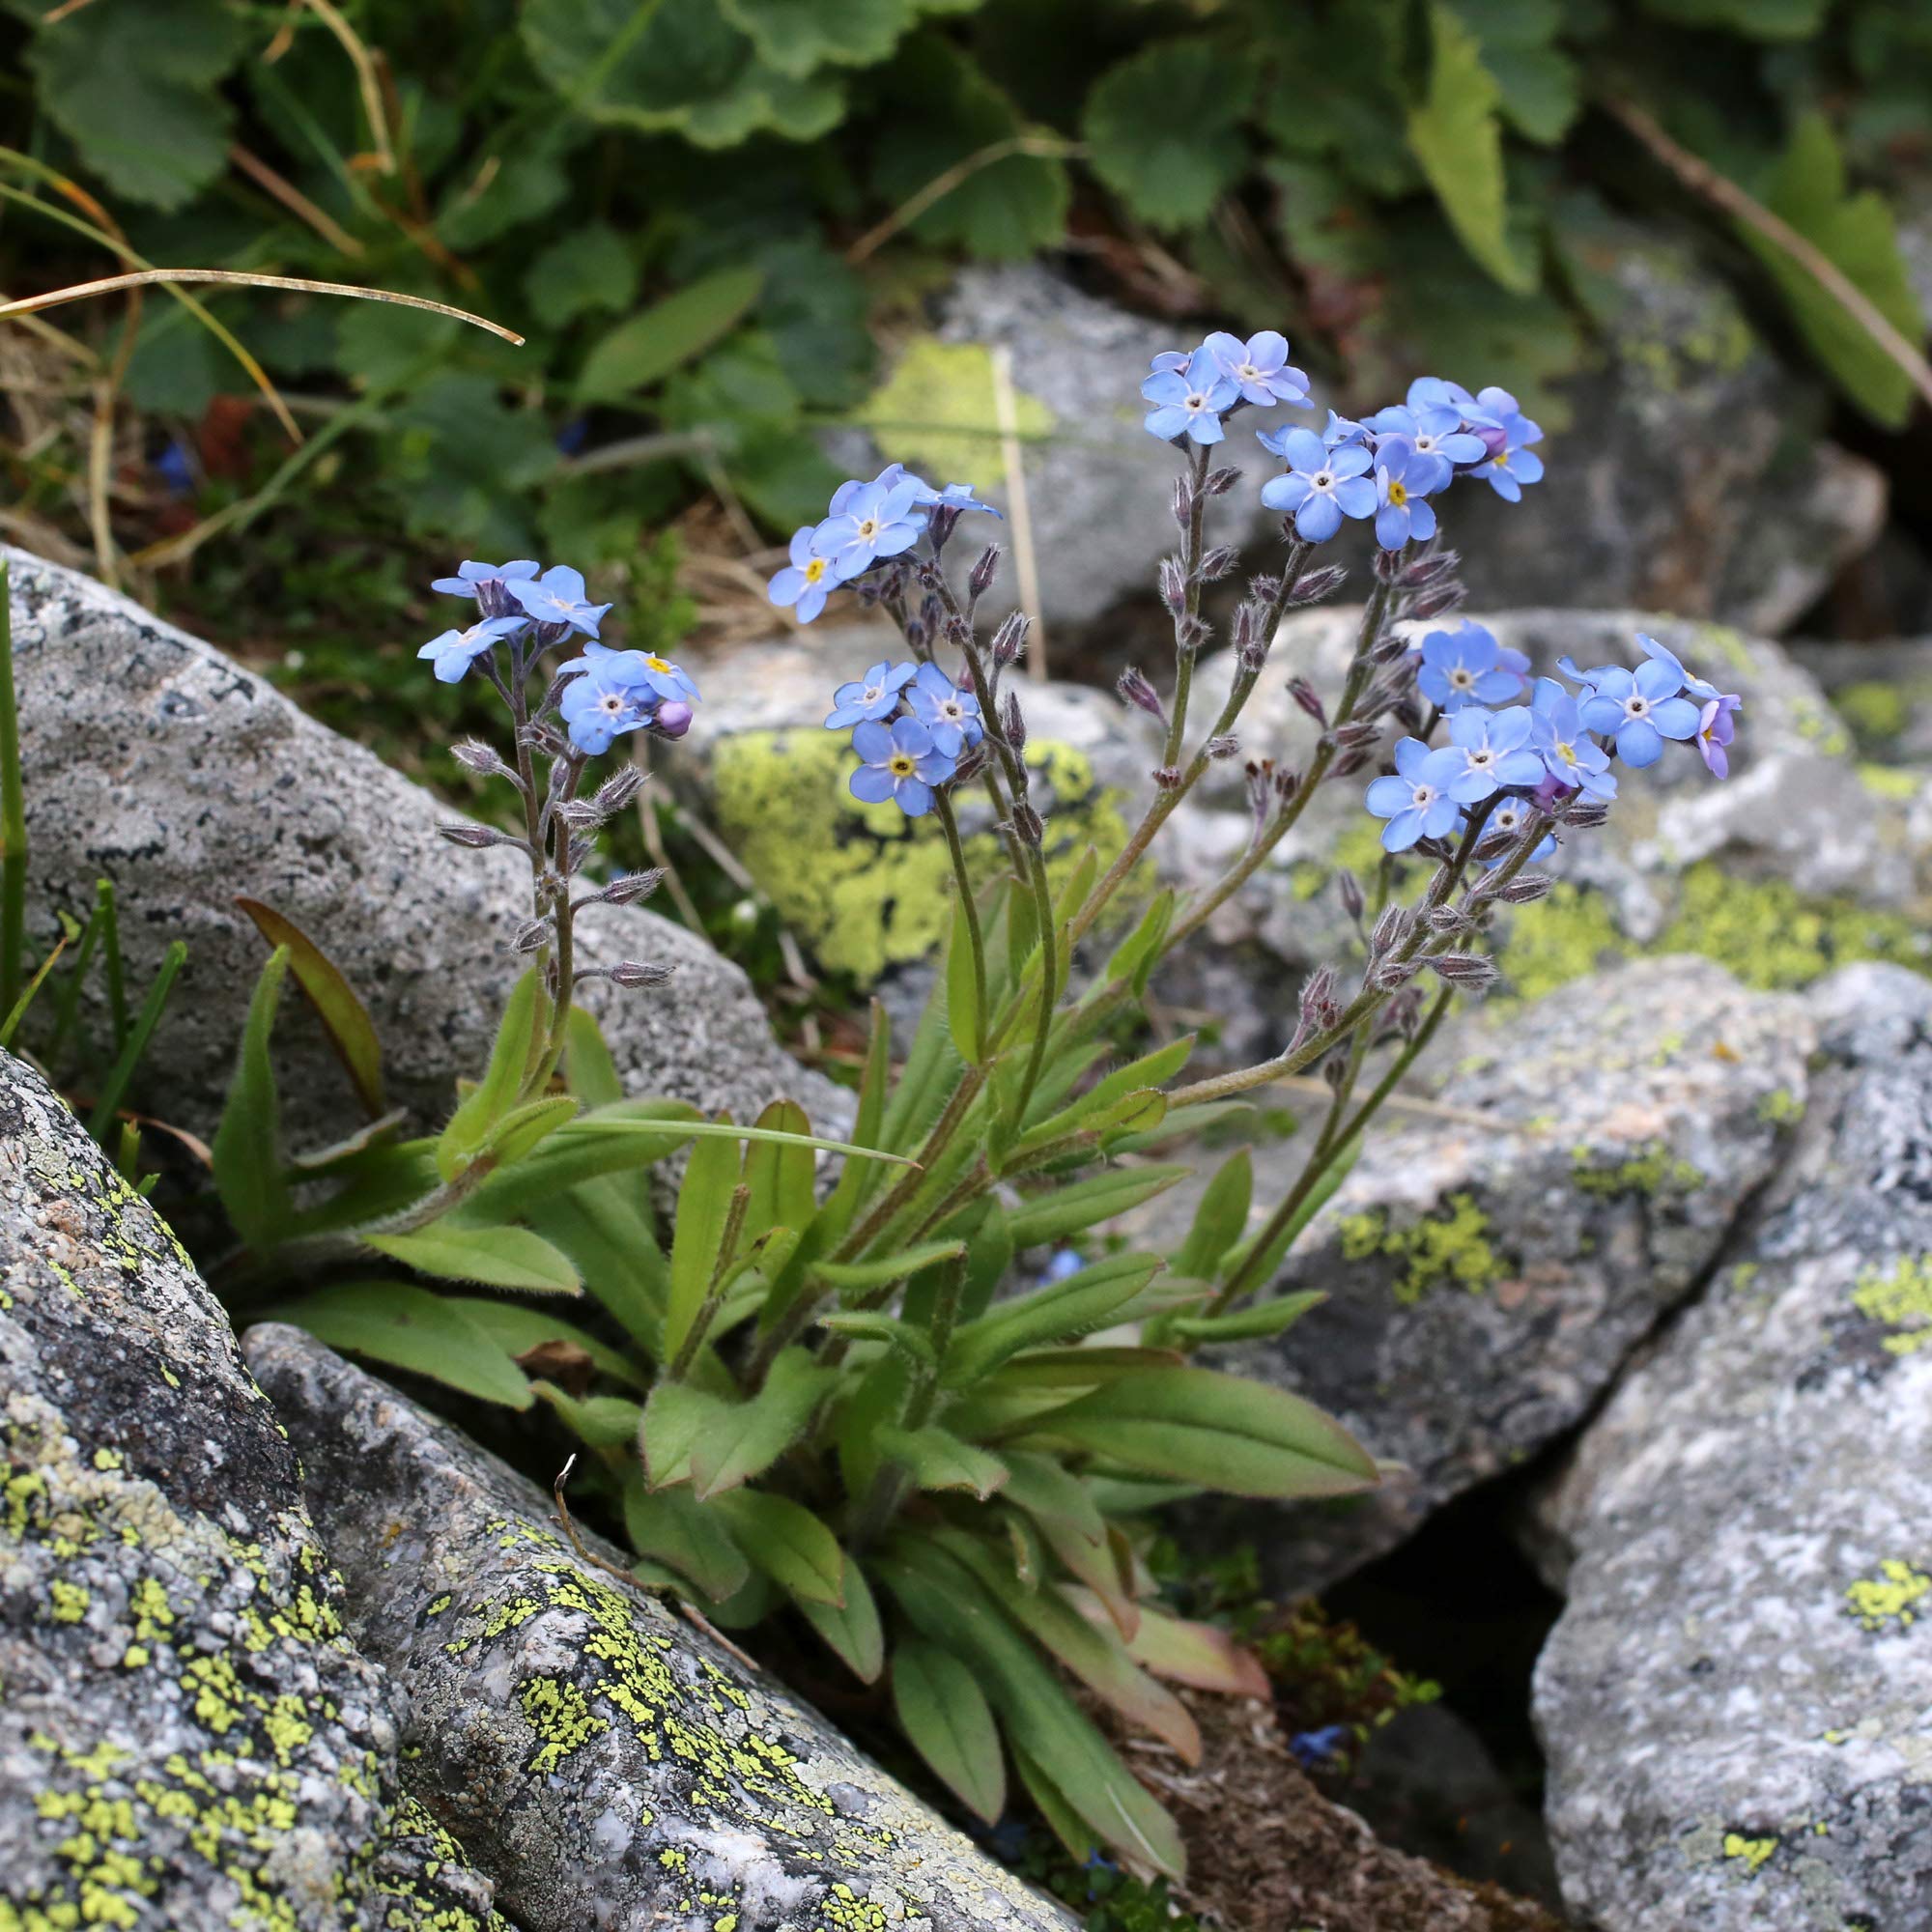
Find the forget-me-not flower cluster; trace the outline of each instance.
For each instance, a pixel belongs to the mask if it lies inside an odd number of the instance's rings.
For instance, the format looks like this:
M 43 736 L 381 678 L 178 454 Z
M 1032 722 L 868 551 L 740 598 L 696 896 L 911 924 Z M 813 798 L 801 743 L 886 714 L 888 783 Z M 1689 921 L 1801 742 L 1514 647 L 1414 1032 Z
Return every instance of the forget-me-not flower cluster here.
M 440 682 L 459 683 L 479 660 L 489 659 L 500 685 L 493 652 L 507 641 L 514 652 L 512 676 L 523 676 L 544 651 L 574 638 L 583 640 L 582 656 L 560 667 L 556 710 L 574 752 L 582 756 L 601 754 L 619 736 L 646 727 L 662 737 L 680 738 L 689 729 L 698 694 L 695 683 L 679 667 L 651 652 L 610 649 L 599 640 L 600 624 L 612 606 L 588 601 L 583 575 L 568 565 L 544 569 L 533 559 L 517 559 L 499 565 L 466 559 L 455 576 L 433 580 L 434 590 L 472 601 L 479 614 L 469 626 L 446 630 L 418 649 Z
M 955 685 L 935 664 L 880 661 L 861 678 L 837 687 L 826 728 L 851 731 L 851 743 L 861 761 L 847 781 L 852 795 L 866 804 L 895 802 L 908 816 L 921 817 L 932 810 L 935 791 L 954 780 L 962 760 L 981 743 L 983 726 L 979 697 Z

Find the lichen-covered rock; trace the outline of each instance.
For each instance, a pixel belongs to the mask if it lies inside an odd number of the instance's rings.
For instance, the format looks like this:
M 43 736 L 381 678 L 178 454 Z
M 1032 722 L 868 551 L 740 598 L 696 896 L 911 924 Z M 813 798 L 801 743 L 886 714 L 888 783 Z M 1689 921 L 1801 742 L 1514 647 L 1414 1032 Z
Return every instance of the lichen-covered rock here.
M 1932 1925 L 1932 983 L 1893 969 L 1861 966 L 1823 982 L 1816 1001 L 1834 1065 L 1819 1077 L 1794 1154 L 1698 1301 L 1662 1334 L 1586 1434 L 1546 1514 L 1569 1552 L 1568 1604 L 1536 1668 L 1535 1713 L 1548 1761 L 1548 1811 L 1567 1901 L 1605 1932 L 1827 1932 Z
M 930 952 L 946 929 L 952 873 L 941 830 L 932 819 L 909 819 L 895 804 L 866 805 L 850 796 L 846 781 L 856 763 L 846 734 L 823 728 L 833 688 L 884 657 L 903 657 L 905 647 L 892 628 L 847 626 L 814 637 L 810 645 L 765 640 L 717 657 L 706 667 L 704 729 L 686 741 L 687 754 L 670 774 L 673 784 L 688 787 L 793 933 L 821 965 L 867 982 Z M 1160 747 L 1140 727 L 1149 722 L 1110 695 L 1061 682 L 1021 686 L 1029 732 L 1025 753 L 1047 826 L 1049 875 L 1063 881 L 1091 842 L 1108 855 L 1120 848 L 1149 799 Z M 958 794 L 961 822 L 976 877 L 986 878 L 1006 861 L 984 792 L 970 786 Z
M 498 1884 L 504 1904 L 532 1932 L 578 1932 L 585 1926 L 676 1926 L 725 1932 L 962 1932 L 978 1927 L 1048 1932 L 1070 1921 L 929 1813 L 806 1707 L 678 1620 L 655 1598 L 582 1562 L 551 1526 L 545 1498 L 524 1479 L 300 1332 L 272 1324 L 249 1331 L 246 1353 L 303 1454 L 310 1499 L 347 1581 L 354 1635 L 411 1693 L 413 1778 Z
M 268 950 L 233 897 L 247 895 L 288 916 L 328 952 L 369 1007 L 384 1044 L 391 1099 L 431 1120 L 449 1109 L 456 1076 L 479 1071 L 516 970 L 505 936 L 527 909 L 527 874 L 512 850 L 460 851 L 436 837 L 437 822 L 455 815 L 366 751 L 307 718 L 262 678 L 86 577 L 8 549 L 30 848 L 30 913 L 50 944 L 59 908 L 85 918 L 99 876 L 120 889 L 120 928 L 134 982 L 145 982 L 170 940 L 186 941 L 189 965 L 144 1065 L 147 1092 L 165 1120 L 206 1135 L 219 1113 L 249 992 Z M 785 1059 L 744 976 L 695 935 L 643 910 L 594 909 L 579 927 L 590 958 L 646 957 L 675 966 L 671 983 L 645 996 L 587 986 L 628 1085 L 753 1116 L 768 1099 L 788 1092 L 825 1120 L 840 1119 L 837 1091 Z M 277 1034 L 287 1046 L 285 1092 L 293 1136 L 336 1140 L 355 1123 L 352 1099 L 318 1027 L 292 1002 Z
M 1242 1515 L 1276 1590 L 1319 1586 L 1398 1542 L 1438 1504 L 1518 1463 L 1580 1420 L 1655 1321 L 1701 1279 L 1741 1206 L 1774 1169 L 1783 1128 L 1803 1113 L 1812 1024 L 1797 998 L 1747 992 L 1710 961 L 1679 956 L 1631 966 L 1577 983 L 1528 1009 L 1488 1014 L 1441 1043 L 1434 1092 L 1452 1116 L 1384 1114 L 1355 1169 L 1301 1238 L 1274 1285 L 1276 1292 L 1323 1291 L 1328 1298 L 1274 1342 L 1235 1351 L 1231 1365 L 1295 1389 L 1339 1417 L 1373 1453 L 1397 1464 L 1379 1489 L 1344 1509 Z M 1301 1136 L 1255 1152 L 1255 1226 L 1286 1193 L 1307 1151 Z M 1185 1228 L 1200 1182 L 1165 1194 L 1142 1212 L 1171 1238 Z
M 124 1184 L 51 1091 L 23 1064 L 0 1054 L 0 1427 L 7 1450 L 0 1524 L 0 1927 L 18 1932 L 85 1926 L 225 1926 L 270 1932 L 344 1927 L 505 1932 L 490 1892 L 445 1832 L 399 1795 L 397 1725 L 387 1678 L 358 1655 L 343 1632 L 339 1587 L 304 1511 L 297 1456 L 242 1363 L 225 1317 L 160 1218 Z
M 1759 342 L 1731 292 L 1687 244 L 1623 223 L 1569 238 L 1587 272 L 1602 356 L 1598 366 L 1563 385 L 1572 420 L 1546 440 L 1547 477 L 1517 506 L 1466 485 L 1452 493 L 1444 514 L 1476 598 L 1594 607 L 1638 606 L 1713 616 L 1771 636 L 1790 628 L 1846 563 L 1873 544 L 1886 519 L 1887 482 L 1877 467 L 1822 440 L 1829 400 L 1820 386 L 1805 387 Z

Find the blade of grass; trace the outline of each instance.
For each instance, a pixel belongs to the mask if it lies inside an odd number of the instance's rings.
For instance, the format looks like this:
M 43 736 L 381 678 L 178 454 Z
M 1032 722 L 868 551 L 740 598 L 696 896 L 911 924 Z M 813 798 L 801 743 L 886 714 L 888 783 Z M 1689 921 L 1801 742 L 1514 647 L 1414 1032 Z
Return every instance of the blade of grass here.
M 89 1134 L 99 1143 L 115 1117 L 135 1069 L 159 1020 L 171 988 L 186 958 L 186 946 L 179 939 L 170 944 L 127 1042 L 99 1096 L 89 1123 Z
M 28 847 L 19 755 L 17 709 L 14 678 L 9 571 L 4 561 L 0 561 L 0 1008 L 10 1012 L 20 996 L 24 947 L 24 911 Z
M 103 879 L 97 883 L 97 903 L 101 923 L 104 972 L 107 986 L 116 1054 L 125 1049 L 129 1026 L 129 1015 L 126 987 L 125 963 L 119 940 L 117 896 L 112 881 Z
M 0 1050 L 10 1050 L 16 1030 L 45 979 L 66 949 L 71 935 L 63 935 L 0 1023 Z

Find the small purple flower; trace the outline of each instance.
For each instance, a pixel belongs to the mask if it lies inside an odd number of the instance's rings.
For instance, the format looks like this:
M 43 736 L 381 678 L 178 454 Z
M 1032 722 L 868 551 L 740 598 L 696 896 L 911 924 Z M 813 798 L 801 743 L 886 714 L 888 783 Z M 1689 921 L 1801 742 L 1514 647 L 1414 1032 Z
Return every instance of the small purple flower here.
M 1242 399 L 1264 408 L 1279 403 L 1306 406 L 1309 402 L 1305 373 L 1288 364 L 1289 343 L 1278 331 L 1263 330 L 1244 342 L 1228 332 L 1209 333 L 1204 346 L 1225 374 L 1237 384 Z
M 864 762 L 849 775 L 848 786 L 853 796 L 866 803 L 895 802 L 908 816 L 921 816 L 931 810 L 935 786 L 945 783 L 953 774 L 955 762 L 938 750 L 925 726 L 914 719 L 900 717 L 890 727 L 876 720 L 861 723 L 853 732 L 852 745 Z
M 681 739 L 689 729 L 694 715 L 692 705 L 678 700 L 668 700 L 658 707 L 650 722 L 654 732 L 671 740 Z
M 585 600 L 585 581 L 582 574 L 569 566 L 554 566 L 536 579 L 506 580 L 505 588 L 526 615 L 540 624 L 567 627 L 593 639 L 597 637 L 600 619 L 612 606 L 609 603 L 594 605 Z
M 1294 516 L 1296 532 L 1308 542 L 1325 542 L 1337 534 L 1345 516 L 1360 519 L 1372 515 L 1377 505 L 1376 487 L 1365 473 L 1373 462 L 1369 450 L 1354 443 L 1330 449 L 1307 428 L 1291 427 L 1273 434 L 1258 433 L 1263 445 L 1289 463 L 1289 473 L 1269 479 L 1260 492 L 1264 505 Z
M 1184 370 L 1158 370 L 1141 384 L 1141 396 L 1156 406 L 1145 416 L 1144 428 L 1165 440 L 1176 440 L 1184 436 L 1199 445 L 1222 441 L 1224 433 L 1220 417 L 1241 398 L 1237 385 L 1205 346 L 1190 356 Z
M 1480 391 L 1467 414 L 1470 424 L 1483 439 L 1492 454 L 1500 449 L 1531 444 L 1541 440 L 1544 434 L 1539 425 L 1525 416 L 1514 395 L 1496 385 L 1489 385 Z
M 476 659 L 489 651 L 502 637 L 522 629 L 526 620 L 521 616 L 481 617 L 465 630 L 448 630 L 420 647 L 417 659 L 433 661 L 436 680 L 449 685 L 460 681 Z
M 1463 768 L 1449 785 L 1450 796 L 1463 806 L 1479 803 L 1504 787 L 1535 786 L 1546 773 L 1542 755 L 1528 748 L 1534 720 L 1529 709 L 1519 705 L 1496 713 L 1472 704 L 1457 711 L 1448 721 L 1449 737 L 1463 760 Z
M 1567 790 L 1580 790 L 1593 799 L 1607 800 L 1616 796 L 1616 779 L 1608 770 L 1608 756 L 1587 733 L 1577 702 L 1551 678 L 1539 678 L 1532 698 L 1532 744 L 1541 756 L 1551 782 Z
M 815 529 L 810 541 L 813 554 L 829 558 L 840 581 L 847 581 L 870 567 L 879 557 L 898 554 L 916 543 L 923 521 L 913 514 L 920 494 L 926 489 L 921 479 L 901 473 L 892 482 L 884 475 L 870 483 L 842 486 L 833 498 L 833 514 Z
M 789 549 L 790 563 L 773 576 L 768 583 L 768 600 L 777 607 L 791 607 L 800 623 L 810 623 L 823 611 L 829 593 L 840 582 L 829 557 L 812 553 L 812 541 L 821 526 L 802 526 L 792 536 Z
M 1454 712 L 1470 703 L 1495 705 L 1522 696 L 1527 661 L 1520 652 L 1507 655 L 1521 664 L 1505 663 L 1505 654 L 1491 632 L 1470 619 L 1454 629 L 1427 633 L 1421 646 L 1421 662 L 1417 682 L 1421 695 L 1445 712 Z
M 1700 706 L 1680 696 L 1685 675 L 1673 658 L 1668 664 L 1653 658 L 1633 671 L 1620 667 L 1609 668 L 1597 679 L 1593 693 L 1581 702 L 1582 721 L 1590 730 L 1614 738 L 1618 757 L 1634 768 L 1649 767 L 1662 757 L 1665 739 L 1688 740 L 1697 732 Z
M 1484 435 L 1488 452 L 1472 472 L 1486 480 L 1500 497 L 1512 502 L 1520 500 L 1522 488 L 1540 482 L 1545 472 L 1542 460 L 1526 443 L 1541 439 L 1541 432 L 1533 422 L 1519 413 L 1501 426 L 1501 446 L 1494 446 L 1494 433 Z
M 1338 1754 L 1350 1736 L 1347 1726 L 1332 1724 L 1321 1728 L 1294 1734 L 1290 1740 L 1290 1749 L 1303 1770 L 1313 1772 L 1321 1769 Z
M 925 727 L 941 755 L 956 760 L 963 752 L 980 743 L 983 733 L 979 698 L 956 688 L 934 664 L 922 665 L 907 695 L 915 716 Z
M 1405 406 L 1391 406 L 1368 419 L 1367 427 L 1379 438 L 1400 437 L 1414 446 L 1407 481 L 1415 492 L 1429 495 L 1451 482 L 1456 467 L 1481 461 L 1489 452 L 1479 437 L 1463 432 L 1461 412 L 1454 408 L 1425 408 L 1417 411 Z
M 1729 770 L 1728 748 L 1735 738 L 1735 715 L 1742 707 L 1742 699 L 1737 694 L 1719 694 L 1704 703 L 1700 714 L 1697 734 L 1698 749 L 1710 772 L 1719 780 L 1727 779 Z
M 895 666 L 881 660 L 867 671 L 863 679 L 840 684 L 834 692 L 834 708 L 826 721 L 826 729 L 842 730 L 866 722 L 886 719 L 897 709 L 901 691 L 916 676 L 917 667 L 909 661 Z
M 472 597 L 484 616 L 522 615 L 521 609 L 507 589 L 511 582 L 536 579 L 541 566 L 534 560 L 521 559 L 496 565 L 474 560 L 462 561 L 457 576 L 435 579 L 430 588 L 444 594 Z
M 631 653 L 610 653 L 603 662 L 582 661 L 583 667 L 566 684 L 558 704 L 573 748 L 589 756 L 607 752 L 614 737 L 627 733 L 649 722 L 654 708 L 650 692 L 631 681 L 618 661 Z
M 1431 465 L 1417 463 L 1413 445 L 1399 436 L 1382 440 L 1376 451 L 1376 479 L 1378 506 L 1375 523 L 1377 541 L 1384 551 L 1400 551 L 1411 540 L 1425 541 L 1435 535 L 1437 523 L 1433 508 L 1424 498 L 1431 482 Z
M 1421 740 L 1406 736 L 1396 747 L 1397 775 L 1378 778 L 1367 788 L 1366 801 L 1371 813 L 1388 820 L 1380 841 L 1391 853 L 1406 850 L 1424 837 L 1440 838 L 1455 828 L 1461 810 L 1448 789 L 1466 767 L 1463 753 L 1449 746 L 1433 751 Z

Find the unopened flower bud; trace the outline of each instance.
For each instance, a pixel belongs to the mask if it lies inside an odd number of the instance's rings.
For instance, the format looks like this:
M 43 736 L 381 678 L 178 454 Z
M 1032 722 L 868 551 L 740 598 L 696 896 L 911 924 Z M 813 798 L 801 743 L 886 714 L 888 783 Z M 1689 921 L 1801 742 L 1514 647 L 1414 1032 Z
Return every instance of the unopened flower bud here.
M 466 739 L 458 742 L 452 749 L 452 753 L 461 765 L 473 772 L 490 775 L 508 774 L 510 769 L 493 749 L 473 739 Z
M 1273 787 L 1277 798 L 1284 802 L 1291 801 L 1299 789 L 1301 781 L 1299 773 L 1290 768 L 1278 768 L 1273 775 Z
M 1388 551 L 1378 547 L 1373 554 L 1373 569 L 1377 580 L 1382 583 L 1393 584 L 1398 581 L 1404 565 L 1405 551 Z
M 1331 563 L 1303 574 L 1294 584 L 1289 601 L 1293 606 L 1303 606 L 1320 601 L 1338 590 L 1348 576 L 1346 567 Z
M 547 919 L 533 918 L 523 921 L 513 929 L 509 943 L 509 951 L 514 954 L 528 954 L 539 951 L 551 936 L 551 924 Z
M 1043 824 L 1039 814 L 1026 800 L 1020 800 L 1015 803 L 1012 819 L 1014 832 L 1026 846 L 1037 850 L 1043 839 Z
M 1498 889 L 1498 895 L 1507 903 L 1515 905 L 1533 903 L 1547 896 L 1552 889 L 1554 881 L 1547 875 L 1525 873 Z
M 693 718 L 693 711 L 688 703 L 674 698 L 660 703 L 650 722 L 650 730 L 656 735 L 672 740 L 681 739 L 689 730 Z
M 1387 960 L 1373 968 L 1368 977 L 1369 983 L 1376 991 L 1394 992 L 1413 978 L 1419 969 L 1420 961 L 1410 960 Z
M 1281 580 L 1274 575 L 1259 574 L 1250 578 L 1248 588 L 1248 598 L 1264 609 L 1272 604 L 1281 591 Z
M 1175 477 L 1172 497 L 1172 511 L 1176 525 L 1183 530 L 1189 527 L 1193 506 L 1193 497 L 1190 483 L 1185 473 Z
M 1264 664 L 1270 640 L 1266 634 L 1267 606 L 1252 601 L 1245 601 L 1236 608 L 1230 640 L 1241 654 L 1244 666 L 1252 659 Z
M 1351 870 L 1344 868 L 1337 875 L 1338 892 L 1346 914 L 1352 921 L 1359 922 L 1365 910 L 1365 897 L 1359 881 Z
M 1432 932 L 1442 935 L 1468 928 L 1471 923 L 1467 915 L 1461 909 L 1452 905 L 1443 904 L 1431 907 L 1425 916 L 1425 923 Z
M 1371 761 L 1371 753 L 1366 749 L 1344 752 L 1329 769 L 1327 776 L 1330 780 L 1340 780 L 1351 777 L 1366 767 Z
M 522 842 L 489 827 L 473 824 L 448 822 L 439 824 L 437 829 L 440 837 L 457 845 L 472 849 L 482 849 L 501 844 Z
M 998 545 L 987 545 L 976 561 L 968 577 L 969 593 L 976 598 L 983 595 L 991 586 L 996 578 L 1002 552 Z
M 903 634 L 908 646 L 917 656 L 922 653 L 926 643 L 928 635 L 927 628 L 923 619 L 915 615 L 907 618 L 903 630 Z
M 536 652 L 540 653 L 565 641 L 574 635 L 574 627 L 566 622 L 543 622 L 533 626 Z
M 1181 616 L 1175 626 L 1177 649 L 1188 654 L 1197 654 L 1212 635 L 1211 628 L 1205 620 L 1197 616 Z
M 1498 981 L 1500 975 L 1494 963 L 1485 955 L 1449 952 L 1430 957 L 1427 963 L 1444 980 L 1462 989 L 1479 992 L 1487 991 Z
M 1204 480 L 1205 493 L 1210 497 L 1225 495 L 1239 482 L 1241 474 L 1240 469 L 1231 467 L 1224 467 L 1210 471 Z
M 1406 934 L 1411 923 L 1410 915 L 1404 907 L 1392 904 L 1382 911 L 1370 937 L 1370 952 L 1372 957 L 1378 957 L 1392 950 Z
M 941 503 L 929 507 L 926 529 L 929 542 L 934 553 L 942 551 L 956 527 L 962 512 L 957 506 Z
M 1017 661 L 1024 648 L 1032 620 L 1023 612 L 1014 611 L 1003 621 L 994 635 L 992 652 L 996 664 L 1003 667 L 1009 666 Z
M 1179 788 L 1181 777 L 1179 768 L 1172 766 L 1164 766 L 1155 769 L 1151 774 L 1152 781 L 1157 789 L 1163 791 L 1173 791 Z
M 1122 674 L 1116 686 L 1122 701 L 1166 724 L 1166 714 L 1160 699 L 1151 683 L 1138 668 L 1130 666 Z
M 605 813 L 614 813 L 632 803 L 645 782 L 646 775 L 636 766 L 627 764 L 616 771 L 601 785 L 595 795 L 595 804 Z
M 1380 738 L 1380 727 L 1373 722 L 1356 719 L 1335 725 L 1327 735 L 1340 749 L 1350 750 L 1374 744 Z
M 1417 619 L 1428 619 L 1439 616 L 1457 609 L 1466 601 L 1466 587 L 1456 582 L 1447 582 L 1435 585 L 1418 594 L 1409 606 L 1410 614 Z
M 1594 829 L 1602 826 L 1607 819 L 1609 809 L 1607 802 L 1588 799 L 1578 795 L 1566 807 L 1559 808 L 1560 814 L 1566 823 L 1579 829 Z
M 1171 556 L 1161 558 L 1157 573 L 1157 582 L 1160 598 L 1172 615 L 1179 617 L 1185 609 L 1186 589 L 1183 566 L 1179 558 Z
M 608 969 L 590 969 L 577 977 L 603 977 L 627 989 L 641 989 L 662 986 L 672 977 L 673 968 L 664 964 L 632 960 L 624 960 Z
M 1334 1024 L 1340 1013 L 1339 1004 L 1335 998 L 1336 974 L 1331 966 L 1321 965 L 1304 982 L 1299 997 L 1299 1013 L 1314 1031 L 1320 1032 Z
M 1410 648 L 1404 637 L 1392 632 L 1385 632 L 1376 641 L 1369 653 L 1371 664 L 1382 667 L 1398 662 L 1407 656 Z
M 1333 1093 L 1340 1094 L 1348 1076 L 1347 1061 L 1345 1056 L 1331 1055 L 1322 1065 L 1322 1077 Z
M 1015 753 L 1023 751 L 1027 741 L 1027 732 L 1023 714 L 1016 695 L 1009 690 L 1001 700 L 1001 722 L 1006 740 Z
M 1238 561 L 1238 552 L 1234 546 L 1217 546 L 1204 554 L 1199 566 L 1198 575 L 1203 582 L 1215 582 L 1228 575 Z
M 1387 1027 L 1406 1040 L 1414 1038 L 1424 1009 L 1419 989 L 1408 987 L 1393 996 L 1384 1010 L 1384 1020 Z
M 567 800 L 555 806 L 556 814 L 571 830 L 595 830 L 605 822 L 607 815 L 594 798 L 589 800 Z
M 1413 558 L 1403 567 L 1397 580 L 1400 587 L 1408 590 L 1424 589 L 1454 575 L 1461 563 L 1460 553 L 1446 548 L 1426 555 Z
M 1305 677 L 1295 676 L 1288 686 L 1289 694 L 1299 708 L 1319 724 L 1325 726 L 1327 723 L 1326 707 L 1321 696 Z
M 983 738 L 980 743 L 966 750 L 956 763 L 952 781 L 956 784 L 964 784 L 977 779 L 985 769 L 989 760 L 989 754 Z
M 642 902 L 653 895 L 664 877 L 663 868 L 653 868 L 623 876 L 613 881 L 596 895 L 597 900 L 615 905 L 630 905 Z
M 1251 676 L 1256 676 L 1265 668 L 1267 653 L 1266 644 L 1257 641 L 1241 646 L 1238 653 L 1239 669 Z
M 1420 730 L 1423 720 L 1421 706 L 1413 696 L 1406 696 L 1393 703 L 1392 707 L 1397 721 L 1406 732 L 1412 734 Z
M 1209 739 L 1204 748 L 1208 759 L 1222 761 L 1237 756 L 1240 751 L 1239 740 L 1232 735 L 1220 735 Z
M 534 719 L 522 727 L 519 736 L 524 745 L 534 752 L 554 757 L 571 753 L 572 749 L 564 735 L 543 719 Z
M 1478 861 L 1486 864 L 1501 860 L 1513 848 L 1515 841 L 1514 835 L 1491 831 L 1477 844 L 1473 855 Z M 1473 895 L 1488 896 L 1497 889 L 1493 875 L 1487 875 L 1469 888 Z

